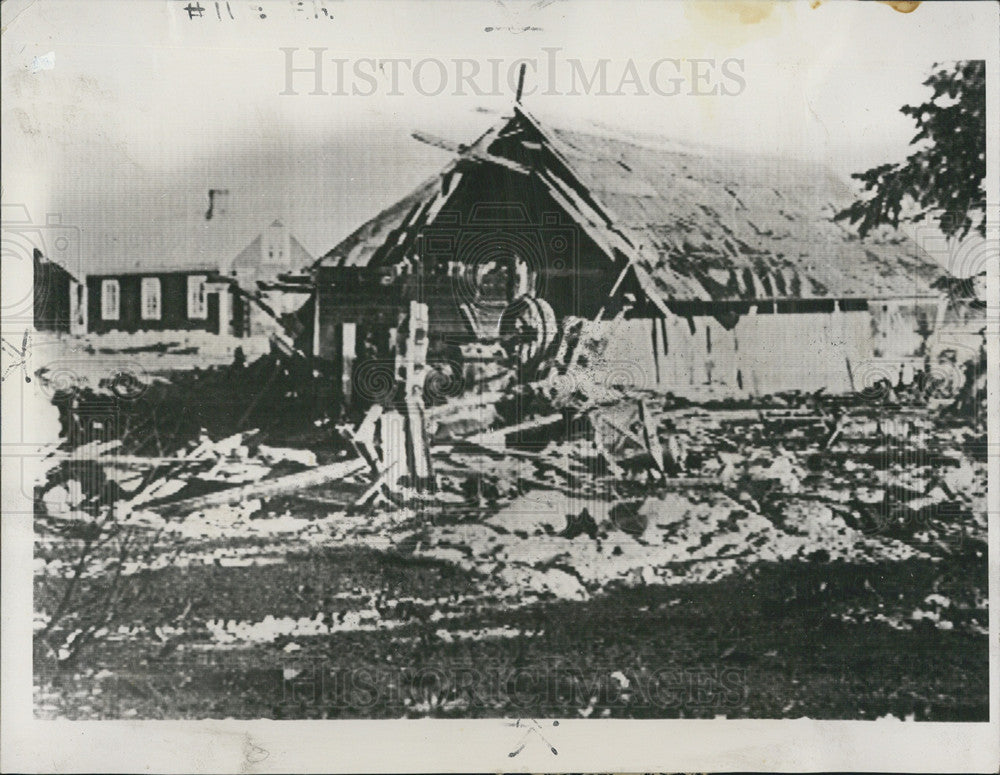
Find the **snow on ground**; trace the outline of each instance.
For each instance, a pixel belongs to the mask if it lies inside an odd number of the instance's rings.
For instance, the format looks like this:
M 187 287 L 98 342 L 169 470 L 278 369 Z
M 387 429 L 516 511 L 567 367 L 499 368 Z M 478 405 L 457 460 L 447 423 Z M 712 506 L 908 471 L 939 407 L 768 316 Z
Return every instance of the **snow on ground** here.
M 616 530 L 602 539 L 591 539 L 584 535 L 571 539 L 552 534 L 566 527 L 566 516 L 579 509 L 579 503 L 559 493 L 546 492 L 543 500 L 534 497 L 515 500 L 481 524 L 431 527 L 427 540 L 416 549 L 420 555 L 454 563 L 521 588 L 530 588 L 568 599 L 583 599 L 613 581 L 629 584 L 674 584 L 717 580 L 755 562 L 800 559 L 821 548 L 833 559 L 856 561 L 899 560 L 926 555 L 892 538 L 864 536 L 823 505 L 809 502 L 792 502 L 784 512 L 783 527 L 721 493 L 703 492 L 697 499 L 679 492 L 648 498 L 638 512 L 648 518 L 649 529 L 638 539 Z
M 267 337 L 237 337 L 200 331 L 140 331 L 131 333 L 119 332 L 73 336 L 61 336 L 43 343 L 43 353 L 36 364 L 43 385 L 97 389 L 103 381 L 113 378 L 116 374 L 125 373 L 148 385 L 159 374 L 233 364 L 238 348 L 242 350 L 247 363 L 271 351 L 271 344 Z

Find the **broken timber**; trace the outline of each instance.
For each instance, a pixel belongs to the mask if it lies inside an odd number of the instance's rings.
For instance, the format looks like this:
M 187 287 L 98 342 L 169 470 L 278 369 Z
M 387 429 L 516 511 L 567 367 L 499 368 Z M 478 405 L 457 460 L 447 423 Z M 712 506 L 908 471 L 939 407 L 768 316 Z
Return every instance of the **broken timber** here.
M 657 434 L 657 424 L 651 415 L 649 409 L 644 400 L 640 399 L 638 403 L 640 421 L 642 425 L 643 435 L 645 446 L 652 459 L 653 467 L 662 479 L 664 475 L 664 453 Z
M 373 480 L 356 505 L 363 505 L 381 493 L 395 500 L 434 491 L 436 487 L 429 447 L 426 413 L 423 400 L 424 383 L 427 375 L 428 325 L 427 305 L 411 300 L 409 315 L 400 327 L 395 343 L 395 394 L 397 398 L 390 407 L 372 406 L 357 429 L 353 431 L 348 426 L 339 426 L 338 430 L 349 439 L 360 457 L 371 469 Z
M 397 342 L 396 361 L 396 378 L 403 391 L 403 399 L 397 410 L 386 412 L 382 417 L 382 447 L 383 461 L 388 472 L 387 484 L 393 488 L 404 475 L 408 475 L 412 486 L 419 492 L 435 489 L 431 459 L 428 444 L 423 396 L 424 384 L 427 375 L 428 331 L 428 306 L 422 302 L 411 301 L 405 330 L 400 332 Z
M 365 460 L 360 457 L 323 466 L 306 471 L 207 494 L 179 501 L 147 504 L 146 508 L 161 510 L 179 514 L 185 514 L 211 507 L 236 504 L 251 499 L 281 495 L 324 484 L 350 476 L 363 470 L 367 465 Z

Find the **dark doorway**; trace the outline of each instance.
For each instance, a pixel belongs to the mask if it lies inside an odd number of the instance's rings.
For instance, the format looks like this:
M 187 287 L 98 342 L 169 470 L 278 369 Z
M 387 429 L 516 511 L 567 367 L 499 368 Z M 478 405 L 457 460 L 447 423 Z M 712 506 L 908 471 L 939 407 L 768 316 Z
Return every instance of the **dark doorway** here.
M 244 317 L 246 313 L 246 300 L 239 294 L 233 294 L 232 305 L 231 329 L 234 336 L 240 337 L 244 336 Z
M 208 328 L 209 332 L 216 334 L 220 334 L 220 306 L 218 293 L 209 293 L 207 296 L 207 312 Z

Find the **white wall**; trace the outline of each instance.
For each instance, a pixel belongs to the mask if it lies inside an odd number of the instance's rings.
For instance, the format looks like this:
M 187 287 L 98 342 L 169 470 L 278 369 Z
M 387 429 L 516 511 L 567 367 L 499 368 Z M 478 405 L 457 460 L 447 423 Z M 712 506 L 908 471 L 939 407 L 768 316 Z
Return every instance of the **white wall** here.
M 640 388 L 660 389 L 687 396 L 724 395 L 760 395 L 791 390 L 814 391 L 823 388 L 829 393 L 842 393 L 865 388 L 881 377 L 896 378 L 898 362 L 915 360 L 920 336 L 896 336 L 898 324 L 885 339 L 868 311 L 743 315 L 733 329 L 727 330 L 712 317 L 693 317 L 694 332 L 686 318 L 674 317 L 661 321 L 644 319 L 588 323 L 588 328 L 601 344 L 591 349 L 590 365 L 604 372 L 610 380 L 620 379 Z

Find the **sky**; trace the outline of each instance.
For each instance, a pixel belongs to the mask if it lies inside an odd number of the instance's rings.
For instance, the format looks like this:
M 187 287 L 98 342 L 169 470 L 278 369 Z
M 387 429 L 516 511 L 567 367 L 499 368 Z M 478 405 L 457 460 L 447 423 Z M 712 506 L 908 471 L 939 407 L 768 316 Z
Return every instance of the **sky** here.
M 925 3 L 908 15 L 870 2 L 579 2 L 575 0 L 480 2 L 342 2 L 335 0 L 194 0 L 39 0 L 3 3 L 3 206 L 26 206 L 32 220 L 44 223 L 49 214 L 79 235 L 78 262 L 84 273 L 121 259 L 122 245 L 142 245 L 145 235 L 189 230 L 203 221 L 209 187 L 230 189 L 234 240 L 247 240 L 279 216 L 310 252 L 319 256 L 363 222 L 446 164 L 451 154 L 411 138 L 414 129 L 457 141 L 470 140 L 508 111 L 514 98 L 506 77 L 522 56 L 538 63 L 527 71 L 524 102 L 534 113 L 562 124 L 601 124 L 693 142 L 820 160 L 844 178 L 871 165 L 904 159 L 914 126 L 898 107 L 925 99 L 923 82 L 936 62 L 985 57 L 995 47 L 996 11 L 992 3 Z M 610 86 L 573 95 L 573 59 L 587 76 L 605 59 Z M 287 60 L 302 68 L 314 61 L 310 47 L 322 49 L 324 91 L 314 95 L 314 75 L 293 73 L 292 92 L 286 95 Z M 476 63 L 482 95 L 460 86 L 455 73 L 458 58 Z M 393 95 L 384 59 L 409 59 Z M 335 58 L 345 60 L 345 94 L 337 93 Z M 639 77 L 612 95 L 630 67 Z M 131 233 L 136 239 L 108 243 L 109 233 Z M 684 80 L 674 95 L 667 78 L 677 74 Z M 501 73 L 499 89 L 487 77 L 493 66 Z M 692 67 L 699 68 L 708 80 L 694 81 Z M 411 64 L 426 59 L 417 80 Z M 659 79 L 651 79 L 650 68 L 659 60 Z M 375 76 L 353 78 L 354 67 Z M 442 66 L 445 72 L 441 95 L 436 93 Z

